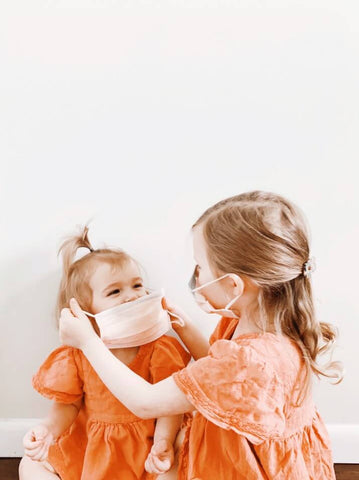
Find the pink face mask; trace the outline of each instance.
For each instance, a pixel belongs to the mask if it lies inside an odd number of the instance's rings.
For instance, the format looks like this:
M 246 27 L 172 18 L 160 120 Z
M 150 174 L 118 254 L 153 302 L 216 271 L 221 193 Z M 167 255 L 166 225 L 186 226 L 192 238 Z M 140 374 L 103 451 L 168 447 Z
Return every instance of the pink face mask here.
M 208 282 L 196 288 L 196 267 L 189 282 L 189 286 L 197 303 L 201 309 L 208 313 L 213 313 L 218 314 L 227 318 L 240 318 L 229 308 L 240 298 L 241 294 L 232 299 L 225 307 L 221 309 L 217 309 L 213 307 L 207 299 L 200 293 L 198 293 L 199 290 L 209 285 L 213 284 L 230 275 L 231 274 L 226 274 L 218 278 Z
M 171 323 L 178 323 L 183 326 L 183 322 L 179 317 L 179 321 L 171 321 L 168 313 L 162 306 L 163 290 L 140 297 L 133 301 L 121 304 L 112 308 L 103 311 L 95 315 L 85 312 L 88 315 L 95 318 L 100 330 L 100 336 L 104 343 L 109 349 L 120 348 L 125 348 L 143 345 L 157 339 L 171 329 Z

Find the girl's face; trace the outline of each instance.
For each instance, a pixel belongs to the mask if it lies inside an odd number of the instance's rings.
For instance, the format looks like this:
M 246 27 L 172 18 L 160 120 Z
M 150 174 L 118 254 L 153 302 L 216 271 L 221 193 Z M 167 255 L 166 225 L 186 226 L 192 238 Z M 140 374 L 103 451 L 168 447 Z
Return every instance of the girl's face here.
M 143 281 L 138 267 L 133 260 L 128 260 L 122 267 L 118 267 L 105 263 L 98 266 L 90 279 L 89 284 L 92 291 L 92 313 L 95 314 L 123 303 L 132 301 L 147 294 L 146 290 L 143 285 Z
M 193 229 L 193 248 L 194 258 L 196 265 L 195 276 L 196 274 L 196 288 L 219 277 L 221 275 L 217 275 L 212 272 L 207 256 L 207 251 L 205 240 L 203 234 L 203 226 L 200 224 Z M 229 301 L 235 297 L 238 293 L 232 279 L 227 277 L 216 282 L 201 289 L 200 292 L 210 303 L 215 309 L 223 308 Z

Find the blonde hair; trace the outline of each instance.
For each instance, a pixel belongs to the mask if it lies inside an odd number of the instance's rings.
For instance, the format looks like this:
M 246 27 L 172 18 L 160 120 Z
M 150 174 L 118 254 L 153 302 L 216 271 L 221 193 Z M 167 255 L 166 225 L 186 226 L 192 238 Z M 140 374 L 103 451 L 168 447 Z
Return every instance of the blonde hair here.
M 80 228 L 79 234 L 71 236 L 64 241 L 60 248 L 58 253 L 62 255 L 63 267 L 63 272 L 57 299 L 56 310 L 56 318 L 59 318 L 62 309 L 69 306 L 69 302 L 72 297 L 76 298 L 83 309 L 91 312 L 92 296 L 92 291 L 89 282 L 92 275 L 99 263 L 106 263 L 112 266 L 121 268 L 129 261 L 134 261 L 138 264 L 133 258 L 121 249 L 111 249 L 107 248 L 97 249 L 93 249 L 88 237 L 88 225 Z M 77 260 L 75 260 L 76 255 L 79 248 L 87 248 L 90 252 Z
M 337 331 L 331 324 L 318 322 L 315 312 L 310 276 L 305 275 L 304 266 L 310 255 L 307 224 L 299 208 L 280 195 L 261 191 L 253 191 L 228 198 L 219 202 L 205 211 L 192 227 L 202 224 L 207 250 L 207 256 L 216 274 L 231 273 L 246 276 L 255 281 L 260 288 L 256 308 L 260 318 L 265 319 L 265 329 L 273 328 L 275 332 L 283 334 L 294 340 L 302 352 L 307 369 L 304 388 L 301 392 L 299 402 L 303 400 L 310 385 L 311 373 L 337 379 L 338 384 L 342 379 L 342 368 L 340 362 L 330 362 L 322 368 L 317 364 L 317 355 L 331 351 L 337 336 Z

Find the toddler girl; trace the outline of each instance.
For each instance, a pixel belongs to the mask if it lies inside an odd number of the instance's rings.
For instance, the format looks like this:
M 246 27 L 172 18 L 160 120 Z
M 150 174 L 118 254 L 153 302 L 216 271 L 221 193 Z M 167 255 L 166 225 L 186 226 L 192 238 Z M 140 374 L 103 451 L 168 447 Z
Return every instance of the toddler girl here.
M 311 375 L 340 376 L 340 372 L 322 368 L 317 361 L 318 355 L 327 350 L 335 340 L 335 333 L 330 325 L 318 321 L 314 312 L 311 278 L 314 265 L 310 257 L 307 229 L 299 209 L 286 199 L 276 194 L 255 191 L 228 198 L 208 209 L 193 226 L 194 257 L 197 264 L 191 287 L 199 304 L 209 313 L 220 313 L 222 317 L 210 339 L 210 347 L 186 315 L 173 305 L 170 309 L 185 321 L 184 327 L 175 328 L 197 360 L 180 371 L 154 385 L 137 376 L 108 352 L 94 333 L 88 320 L 74 299 L 62 314 L 60 332 L 63 343 L 79 347 L 112 393 L 131 410 L 143 418 L 187 412 L 194 408 L 198 411 L 185 435 L 179 479 L 226 480 L 335 480 L 330 442 L 326 428 L 312 400 Z
M 49 416 L 36 427 L 30 430 L 24 437 L 25 455 L 20 465 L 20 479 L 28 479 L 97 480 L 139 480 L 156 478 L 167 479 L 176 478 L 173 445 L 182 420 L 181 415 L 163 416 L 155 421 L 154 417 L 141 419 L 119 402 L 105 386 L 81 351 L 75 348 L 64 346 L 53 351 L 33 378 L 33 387 L 53 402 Z M 101 342 L 115 360 L 121 360 L 135 376 L 151 383 L 158 382 L 184 367 L 191 357 L 175 338 L 163 335 L 170 327 L 168 314 L 162 308 L 160 294 L 147 295 L 138 264 L 125 252 L 112 249 L 93 249 L 88 239 L 88 230 L 86 226 L 80 235 L 68 239 L 61 247 L 64 269 L 58 297 L 58 314 L 74 295 L 92 319 L 93 332 L 101 333 Z M 75 262 L 76 249 L 86 247 L 90 252 Z M 113 315 L 120 310 L 122 321 L 117 323 Z M 132 386 L 123 384 L 125 391 Z

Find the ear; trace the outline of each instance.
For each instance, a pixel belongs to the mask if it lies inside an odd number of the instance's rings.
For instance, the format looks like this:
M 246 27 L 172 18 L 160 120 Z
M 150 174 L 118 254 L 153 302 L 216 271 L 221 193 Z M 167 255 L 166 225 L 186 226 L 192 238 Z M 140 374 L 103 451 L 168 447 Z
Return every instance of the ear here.
M 243 280 L 239 275 L 232 273 L 227 276 L 232 280 L 233 284 L 233 292 L 234 296 L 242 296 L 243 293 L 245 288 L 245 284 Z

